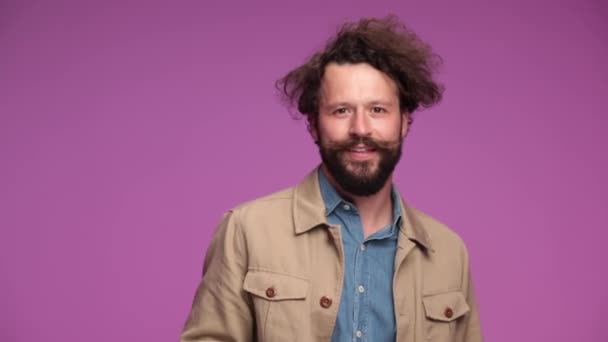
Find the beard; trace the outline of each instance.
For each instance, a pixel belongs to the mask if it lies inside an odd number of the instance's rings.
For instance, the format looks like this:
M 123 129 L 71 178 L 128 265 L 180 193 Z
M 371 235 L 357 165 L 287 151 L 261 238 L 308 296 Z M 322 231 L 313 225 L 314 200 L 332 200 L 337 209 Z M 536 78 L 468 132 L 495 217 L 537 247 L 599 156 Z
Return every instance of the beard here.
M 366 197 L 375 194 L 382 189 L 393 172 L 401 157 L 402 141 L 401 137 L 395 141 L 383 141 L 375 140 L 367 136 L 352 136 L 343 141 L 326 142 L 320 139 L 318 143 L 321 159 L 326 167 L 340 187 L 346 192 L 353 195 Z M 351 149 L 362 145 L 374 151 L 378 154 L 378 160 L 350 160 L 347 155 Z

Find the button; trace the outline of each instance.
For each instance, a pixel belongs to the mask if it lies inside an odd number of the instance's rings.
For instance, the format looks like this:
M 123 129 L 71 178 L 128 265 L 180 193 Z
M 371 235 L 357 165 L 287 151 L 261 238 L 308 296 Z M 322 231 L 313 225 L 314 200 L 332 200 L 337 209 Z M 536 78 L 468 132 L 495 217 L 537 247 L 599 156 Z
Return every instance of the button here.
M 361 293 L 365 292 L 365 288 L 361 285 L 359 285 L 358 288 L 358 292 Z
M 360 250 L 363 251 L 365 251 L 366 248 L 364 244 L 361 244 L 360 246 Z
M 275 289 L 272 287 L 271 287 L 266 290 L 266 295 L 268 298 L 272 298 L 275 297 L 276 293 Z
M 324 296 L 323 296 L 320 301 L 320 303 L 321 307 L 325 308 L 329 308 L 332 304 L 332 299 L 328 297 Z
M 361 338 L 362 336 L 362 332 L 358 330 L 357 332 L 356 330 L 356 336 L 357 338 Z
M 447 319 L 448 317 L 448 319 L 453 317 L 453 310 L 449 307 L 445 309 L 444 314 Z
M 344 204 L 343 207 L 343 209 L 348 211 L 349 210 L 351 209 L 350 205 L 346 204 Z

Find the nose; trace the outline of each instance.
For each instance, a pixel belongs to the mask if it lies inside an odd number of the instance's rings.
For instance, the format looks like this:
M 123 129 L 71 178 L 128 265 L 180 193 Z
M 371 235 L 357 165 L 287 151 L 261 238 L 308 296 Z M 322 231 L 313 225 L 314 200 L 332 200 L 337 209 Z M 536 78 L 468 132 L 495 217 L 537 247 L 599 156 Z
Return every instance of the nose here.
M 358 111 L 353 115 L 351 116 L 350 129 L 350 135 L 365 136 L 370 135 L 371 129 L 369 119 L 366 114 L 360 111 Z

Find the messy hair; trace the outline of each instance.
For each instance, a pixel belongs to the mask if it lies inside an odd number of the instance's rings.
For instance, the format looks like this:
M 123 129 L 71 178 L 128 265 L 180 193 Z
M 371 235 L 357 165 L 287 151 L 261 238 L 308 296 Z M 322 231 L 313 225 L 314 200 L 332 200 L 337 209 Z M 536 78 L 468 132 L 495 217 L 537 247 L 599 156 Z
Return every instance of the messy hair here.
M 408 114 L 411 121 L 411 114 L 420 107 L 430 107 L 441 100 L 443 87 L 432 78 L 442 59 L 432 51 L 429 45 L 419 39 L 417 35 L 400 22 L 397 17 L 391 15 L 384 18 L 363 18 L 356 22 L 346 22 L 326 44 L 324 49 L 314 54 L 302 65 L 291 71 L 276 82 L 276 87 L 284 102 L 311 120 L 319 114 L 320 88 L 326 65 L 331 63 L 344 64 L 366 63 L 389 76 L 397 84 L 400 110 Z

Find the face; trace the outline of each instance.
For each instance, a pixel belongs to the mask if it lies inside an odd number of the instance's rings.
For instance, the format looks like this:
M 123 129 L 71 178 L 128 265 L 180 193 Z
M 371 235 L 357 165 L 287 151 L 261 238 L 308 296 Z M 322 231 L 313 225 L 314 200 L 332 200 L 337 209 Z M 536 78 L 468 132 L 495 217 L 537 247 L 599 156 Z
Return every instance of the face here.
M 333 63 L 326 66 L 320 92 L 319 114 L 315 122 L 311 122 L 311 133 L 318 144 L 323 163 L 331 175 L 344 191 L 357 196 L 369 196 L 378 192 L 387 182 L 400 158 L 402 141 L 407 132 L 408 126 L 406 114 L 400 111 L 397 85 L 387 75 L 367 64 L 337 64 Z

